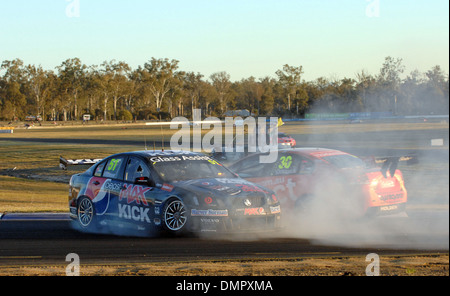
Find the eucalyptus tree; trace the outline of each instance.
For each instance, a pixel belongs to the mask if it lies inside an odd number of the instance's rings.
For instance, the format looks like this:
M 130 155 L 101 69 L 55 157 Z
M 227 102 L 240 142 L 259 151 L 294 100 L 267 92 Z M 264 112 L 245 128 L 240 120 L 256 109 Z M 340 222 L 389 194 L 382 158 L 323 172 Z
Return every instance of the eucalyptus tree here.
M 138 84 L 137 75 L 138 75 L 136 70 L 132 70 L 127 72 L 126 79 L 123 91 L 124 91 L 124 104 L 126 109 L 132 113 L 135 113 L 138 107 L 139 92 L 138 91 Z
M 389 56 L 386 57 L 384 62 L 377 77 L 379 98 L 379 111 L 390 111 L 397 114 L 397 97 L 399 93 L 400 87 L 402 80 L 400 76 L 404 71 L 405 67 L 402 63 L 402 58 L 394 58 Z
M 438 64 L 429 70 L 425 74 L 428 80 L 425 85 L 426 92 L 427 96 L 426 95 L 423 99 L 427 101 L 425 103 L 428 108 L 423 111 L 435 114 L 449 114 L 449 77 L 447 73 L 447 76 Z
M 26 114 L 26 110 L 27 104 L 25 92 L 23 87 L 25 80 L 25 70 L 23 61 L 19 59 L 13 60 L 6 60 L 1 63 L 1 70 L 5 73 L 1 76 L 0 93 L 0 98 L 2 101 L 2 107 L 0 116 L 8 120 L 14 120 L 20 117 L 24 117 Z
M 212 85 L 216 92 L 219 106 L 220 110 L 220 115 L 223 115 L 224 112 L 227 107 L 227 102 L 230 97 L 230 93 L 231 85 L 230 76 L 227 72 L 223 71 L 219 72 L 216 72 L 209 76 L 212 81 Z
M 25 72 L 27 80 L 27 85 L 29 89 L 30 100 L 32 104 L 34 110 L 34 114 L 43 116 L 42 117 L 44 121 L 46 119 L 45 112 L 48 102 L 52 97 L 55 91 L 55 75 L 53 71 L 43 69 L 42 66 L 26 65 Z
M 365 70 L 361 70 L 361 71 L 356 73 L 356 89 L 361 99 L 361 105 L 362 103 L 361 111 L 365 112 L 369 112 L 376 109 L 373 108 L 374 99 L 373 99 L 377 91 L 377 82 L 376 77 L 370 74 Z
M 190 72 L 186 72 L 183 76 L 182 80 L 183 82 L 183 88 L 185 96 L 190 102 L 191 110 L 191 114 L 194 114 L 194 109 L 197 109 L 199 106 L 199 102 L 201 95 L 202 85 L 202 81 L 203 75 L 199 73 Z M 180 104 L 184 101 L 180 100 L 177 108 L 181 111 L 183 110 L 183 106 Z M 182 113 L 176 115 L 183 115 Z
M 260 80 L 260 84 L 262 88 L 262 93 L 260 101 L 258 107 L 258 114 L 265 115 L 272 115 L 272 113 L 274 109 L 274 101 L 275 97 L 274 90 L 276 84 L 276 80 L 267 76 L 265 77 L 258 80 Z
M 260 82 L 256 81 L 256 77 L 250 76 L 252 77 L 247 78 L 235 83 L 233 83 L 233 87 L 236 93 L 236 107 L 239 109 L 247 109 L 252 113 L 256 112 L 258 115 L 260 112 L 260 103 L 262 99 L 264 88 Z
M 64 98 L 65 103 L 63 106 L 64 121 L 68 120 L 67 119 L 67 113 L 69 110 L 70 114 L 73 107 L 73 119 L 77 120 L 79 116 L 78 111 L 78 101 L 77 101 L 80 91 L 82 91 L 82 85 L 84 77 L 86 73 L 87 66 L 83 64 L 79 58 L 72 58 L 64 61 L 61 65 L 57 67 L 61 94 Z
M 276 73 L 278 77 L 278 82 L 282 87 L 285 95 L 287 99 L 287 109 L 290 113 L 291 109 L 291 103 L 294 98 L 296 99 L 296 104 L 301 104 L 303 107 L 304 101 L 307 101 L 307 97 L 305 95 L 304 88 L 302 89 L 303 84 L 302 83 L 303 67 L 301 66 L 296 67 L 285 64 L 282 70 L 277 70 Z
M 153 97 L 155 102 L 156 111 L 160 113 L 162 105 L 167 94 L 177 79 L 176 76 L 179 61 L 174 59 L 170 61 L 167 59 L 158 59 L 152 58 L 151 60 L 144 64 L 144 66 L 141 70 L 142 74 L 142 81 Z
M 119 99 L 125 96 L 127 87 L 128 79 L 127 75 L 130 73 L 131 69 L 128 64 L 122 61 L 117 62 L 114 60 L 106 61 L 101 64 L 103 73 L 105 91 L 112 100 L 113 106 L 113 112 L 114 120 L 117 120 L 117 104 Z

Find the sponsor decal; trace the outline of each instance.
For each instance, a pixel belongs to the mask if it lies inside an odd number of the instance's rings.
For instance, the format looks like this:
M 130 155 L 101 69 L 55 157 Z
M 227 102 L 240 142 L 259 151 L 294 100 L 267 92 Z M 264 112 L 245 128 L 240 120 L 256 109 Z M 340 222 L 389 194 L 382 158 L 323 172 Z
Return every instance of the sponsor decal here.
M 245 208 L 244 211 L 244 215 L 265 215 L 266 213 L 264 209 L 265 208 L 259 207 L 257 208 Z
M 205 156 L 195 155 L 197 156 L 182 156 L 182 159 L 185 160 L 205 160 L 209 161 L 213 159 L 209 158 L 211 157 Z
M 171 192 L 173 190 L 174 186 L 166 183 L 164 183 L 161 188 L 163 190 L 168 191 L 166 192 Z
M 284 176 L 279 177 L 275 177 L 275 175 L 273 178 L 258 180 L 258 184 L 262 185 L 260 186 L 269 187 L 274 186 L 280 184 L 284 184 L 286 181 Z
M 395 200 L 403 198 L 403 193 L 397 193 L 395 194 L 387 194 L 380 196 L 379 195 L 380 199 L 380 200 L 384 201 Z
M 191 209 L 191 216 L 228 216 L 228 210 L 215 210 L 211 209 L 205 210 Z
M 381 180 L 381 182 L 380 187 L 383 188 L 391 188 L 395 186 L 395 184 L 393 180 Z
M 119 195 L 119 201 L 123 200 L 121 199 L 126 199 L 128 205 L 134 202 L 137 204 L 141 204 L 141 203 L 147 207 L 148 203 L 145 197 L 145 193 L 153 188 L 148 187 L 144 187 L 139 185 L 128 185 L 128 187 L 125 183 L 121 188 L 122 188 Z
M 109 178 L 105 183 L 103 187 L 103 188 L 105 191 L 107 190 L 115 192 L 120 192 L 122 189 L 123 188 L 122 183 L 120 183 L 112 182 Z
M 220 221 L 219 219 L 207 218 L 202 218 L 199 220 L 203 223 L 219 223 Z
M 210 197 L 206 197 L 204 200 L 207 205 L 208 203 L 208 205 L 212 203 L 213 201 L 214 200 Z
M 281 203 L 289 201 L 289 200 L 294 201 L 298 198 L 298 194 L 295 190 L 296 184 L 291 178 L 286 179 L 288 180 L 283 179 L 284 183 L 277 183 L 277 185 L 267 186 L 270 188 L 275 192 L 279 199 Z
M 210 231 L 215 232 L 216 232 L 219 226 L 220 220 L 221 219 L 215 218 L 202 218 L 200 219 L 201 225 L 201 231 L 204 232 Z
M 96 194 L 92 201 L 95 205 L 96 211 L 96 215 L 100 216 L 105 214 L 108 210 L 111 197 L 112 193 L 110 192 L 119 192 L 116 188 L 120 188 L 121 183 L 116 183 L 109 179 L 105 180 L 101 178 L 94 177 L 90 179 L 86 193 L 89 194 Z
M 150 161 L 154 163 L 161 162 L 166 162 L 179 161 L 188 160 L 193 161 L 200 160 L 213 161 L 212 163 L 215 164 L 214 161 L 209 156 L 195 155 L 191 156 L 187 155 L 184 155 L 180 156 L 158 156 L 152 157 L 151 156 Z
M 398 209 L 398 206 L 396 205 L 393 205 L 389 206 L 384 206 L 380 207 L 380 211 L 389 211 Z
M 92 199 L 93 199 L 97 196 L 100 191 L 106 180 L 104 178 L 96 177 L 92 177 L 88 182 L 88 183 L 84 190 L 80 192 L 80 195 L 85 195 Z
M 130 220 L 150 223 L 150 219 L 148 215 L 149 210 L 148 206 L 147 208 L 138 206 L 132 206 L 128 204 L 120 204 L 118 205 L 119 209 L 119 218 Z
M 270 212 L 273 214 L 279 213 L 281 212 L 281 208 L 279 204 L 278 206 L 270 206 Z
M 180 157 L 176 156 L 174 157 L 152 157 L 151 156 L 150 161 L 154 163 L 159 162 L 166 162 L 177 161 L 181 161 L 182 159 Z

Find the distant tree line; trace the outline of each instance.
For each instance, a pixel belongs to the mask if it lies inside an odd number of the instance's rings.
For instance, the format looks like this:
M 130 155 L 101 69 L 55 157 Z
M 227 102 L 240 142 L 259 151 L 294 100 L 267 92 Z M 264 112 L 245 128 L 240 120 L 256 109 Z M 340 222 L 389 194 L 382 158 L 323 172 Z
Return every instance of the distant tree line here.
M 94 120 L 135 120 L 168 119 L 178 116 L 192 117 L 193 109 L 202 109 L 202 116 L 215 116 L 222 117 L 227 110 L 246 109 L 258 116 L 302 117 L 307 113 L 391 112 L 400 115 L 449 114 L 449 76 L 437 65 L 424 73 L 414 71 L 402 78 L 404 67 L 400 58 L 386 57 L 378 73 L 373 75 L 361 70 L 354 78 L 333 79 L 321 77 L 309 82 L 303 79 L 303 67 L 286 65 L 276 72 L 276 76 L 259 78 L 251 77 L 233 82 L 227 72 L 217 72 L 206 78 L 201 73 L 187 72 L 179 70 L 179 61 L 153 58 L 144 64 L 133 69 L 125 62 L 113 60 L 90 66 L 83 64 L 79 58 L 67 59 L 53 70 L 47 70 L 35 65 L 25 65 L 21 59 L 2 61 L 0 71 L 0 120 L 22 120 L 28 115 L 39 115 L 45 120 L 55 120 L 59 121 L 80 120 L 83 114 L 90 114 Z

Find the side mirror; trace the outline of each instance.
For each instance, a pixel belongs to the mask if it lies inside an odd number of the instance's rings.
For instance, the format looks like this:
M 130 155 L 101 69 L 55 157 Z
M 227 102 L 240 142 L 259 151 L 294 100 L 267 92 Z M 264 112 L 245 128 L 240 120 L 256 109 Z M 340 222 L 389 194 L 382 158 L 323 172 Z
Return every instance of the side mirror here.
M 153 187 L 155 187 L 155 182 L 151 179 L 147 177 L 139 177 L 135 179 L 135 184 L 139 184 L 148 186 Z

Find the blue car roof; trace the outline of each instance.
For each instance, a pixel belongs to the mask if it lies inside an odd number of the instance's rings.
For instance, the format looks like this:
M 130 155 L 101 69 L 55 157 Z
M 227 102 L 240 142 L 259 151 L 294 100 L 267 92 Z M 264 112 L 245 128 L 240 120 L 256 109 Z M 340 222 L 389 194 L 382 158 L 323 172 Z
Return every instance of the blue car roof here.
M 129 154 L 137 154 L 145 157 L 164 156 L 170 156 L 189 155 L 193 155 L 191 156 L 198 155 L 203 155 L 203 153 L 197 152 L 188 151 L 176 150 L 141 150 L 143 151 L 126 152 Z

